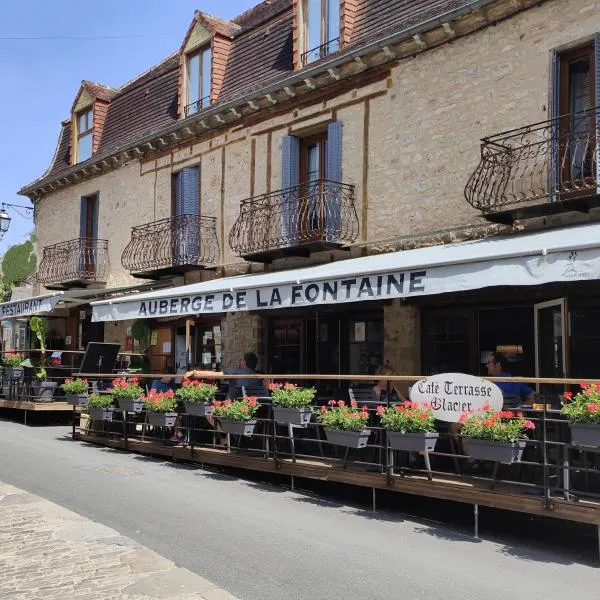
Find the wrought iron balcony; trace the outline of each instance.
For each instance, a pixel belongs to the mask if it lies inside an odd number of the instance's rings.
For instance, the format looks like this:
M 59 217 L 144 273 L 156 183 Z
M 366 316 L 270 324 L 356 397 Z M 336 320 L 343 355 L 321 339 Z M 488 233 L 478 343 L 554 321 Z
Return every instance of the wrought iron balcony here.
M 155 279 L 167 275 L 185 272 L 189 270 L 214 266 L 219 256 L 219 249 L 216 231 L 216 219 L 195 214 L 184 214 L 133 227 L 130 241 L 124 250 L 121 259 L 123 267 L 131 271 L 132 276 Z
M 320 59 L 340 49 L 340 38 L 337 37 L 315 48 L 309 50 L 301 55 L 301 61 L 303 67 L 310 63 Z
M 108 269 L 108 240 L 85 238 L 79 238 L 44 247 L 43 254 L 37 274 L 37 281 L 49 289 L 62 289 L 70 287 L 83 286 L 100 283 L 105 283 Z
M 599 172 L 600 158 L 600 107 L 567 115 L 482 139 L 480 163 L 466 185 L 465 196 L 470 204 L 483 212 L 487 220 L 510 223 L 517 219 L 528 218 L 570 211 L 587 211 L 598 204 L 600 188 Z
M 230 247 L 247 260 L 266 262 L 287 255 L 307 255 L 311 252 L 337 248 L 356 240 L 359 232 L 359 224 L 354 202 L 354 186 L 321 179 L 243 200 L 241 204 L 240 214 L 229 235 Z
M 186 118 L 191 115 L 197 113 L 203 109 L 209 106 L 211 98 L 210 95 L 202 98 L 195 102 L 189 104 L 184 107 L 184 114 Z

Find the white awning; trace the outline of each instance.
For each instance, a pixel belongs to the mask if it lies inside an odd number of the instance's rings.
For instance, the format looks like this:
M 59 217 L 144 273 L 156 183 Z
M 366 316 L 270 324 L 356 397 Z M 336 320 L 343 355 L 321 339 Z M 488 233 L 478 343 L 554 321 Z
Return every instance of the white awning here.
M 166 317 L 307 306 L 430 295 L 504 285 L 519 286 L 598 279 L 600 275 L 600 222 L 585 225 L 529 234 L 519 234 L 482 240 L 442 245 L 345 260 L 305 268 L 230 277 L 92 303 L 94 321 L 112 321 L 143 318 Z
M 2 303 L 0 303 L 0 319 L 23 317 L 31 316 L 51 311 L 60 300 L 64 292 L 55 292 L 57 293 L 43 295 Z

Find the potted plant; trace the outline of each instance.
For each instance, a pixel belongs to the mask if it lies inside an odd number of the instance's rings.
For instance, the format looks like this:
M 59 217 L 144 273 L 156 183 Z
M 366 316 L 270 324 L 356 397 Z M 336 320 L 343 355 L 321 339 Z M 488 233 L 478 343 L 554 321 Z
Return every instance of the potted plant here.
M 258 409 L 257 397 L 249 397 L 238 400 L 214 401 L 212 405 L 212 415 L 218 418 L 224 432 L 230 434 L 248 436 L 252 436 L 257 420 L 252 418 Z
M 482 411 L 473 413 L 469 412 L 463 413 L 460 418 L 462 425 L 461 434 L 466 437 L 469 456 L 476 459 L 508 463 L 512 463 L 520 460 L 526 444 L 526 432 L 535 429 L 534 423 L 524 418 L 522 413 L 510 411 L 495 411 L 488 405 L 484 405 Z
M 144 390 L 139 385 L 139 380 L 136 376 L 128 379 L 124 378 L 115 378 L 112 382 L 112 388 L 110 392 L 117 402 L 121 410 L 129 412 L 141 412 L 144 405 L 144 401 L 141 397 Z
M 36 374 L 36 381 L 33 383 L 32 388 L 34 399 L 38 401 L 51 401 L 55 390 L 57 386 L 57 382 L 53 381 L 47 381 L 47 373 L 44 367 L 46 356 L 46 339 L 48 335 L 49 327 L 47 319 L 37 316 L 32 316 L 29 322 L 29 326 L 31 330 L 35 335 L 40 345 L 40 364 L 42 365 Z M 34 366 L 30 364 L 24 366 Z
M 88 400 L 88 383 L 87 379 L 77 378 L 66 378 L 63 384 L 60 386 L 66 397 L 66 402 L 74 406 L 85 405 Z
M 178 398 L 183 402 L 186 414 L 197 416 L 210 416 L 212 413 L 212 403 L 218 388 L 214 385 L 208 384 L 200 381 L 184 378 L 182 385 L 175 393 Z
M 324 426 L 327 439 L 331 444 L 346 446 L 353 448 L 365 448 L 371 431 L 365 427 L 368 421 L 368 416 L 367 407 L 358 408 L 356 401 L 352 401 L 349 406 L 342 400 L 331 400 L 328 402 L 329 408 L 322 406 L 319 420 Z
M 147 422 L 152 426 L 170 427 L 174 426 L 177 416 L 176 409 L 177 403 L 174 392 L 170 390 L 163 392 L 158 392 L 150 389 L 150 393 L 146 396 L 141 396 L 144 402 L 143 406 L 147 413 Z
M 6 379 L 23 379 L 24 375 L 24 368 L 20 365 L 24 359 L 23 353 L 6 352 L 2 357 L 2 362 L 4 366 L 4 374 Z
M 268 386 L 272 396 L 273 410 L 273 417 L 276 422 L 282 424 L 290 424 L 304 427 L 311 421 L 312 411 L 311 405 L 316 393 L 315 388 L 301 388 L 294 384 L 290 383 L 281 384 L 277 383 L 273 383 Z
M 435 430 L 435 418 L 429 405 L 412 402 L 405 403 L 387 407 L 381 406 L 377 407 L 377 413 L 380 417 L 382 427 L 386 430 L 389 447 L 395 450 L 414 452 L 427 451 L 434 451 L 439 435 Z
M 112 395 L 108 394 L 92 394 L 87 401 L 87 408 L 91 420 L 97 420 L 110 421 L 112 420 L 114 407 L 113 406 L 114 399 Z
M 591 384 L 583 382 L 580 384 L 581 390 L 575 396 L 570 392 L 563 394 L 564 401 L 561 409 L 561 413 L 566 416 L 569 422 L 571 433 L 571 441 L 573 445 L 597 448 L 600 448 L 600 385 L 592 383 Z

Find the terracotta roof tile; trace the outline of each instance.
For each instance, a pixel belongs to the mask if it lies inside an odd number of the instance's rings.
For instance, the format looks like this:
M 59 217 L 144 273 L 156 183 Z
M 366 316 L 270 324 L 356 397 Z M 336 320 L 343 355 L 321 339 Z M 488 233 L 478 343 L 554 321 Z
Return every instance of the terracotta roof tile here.
M 82 83 L 93 97 L 102 100 L 106 101 L 110 101 L 120 90 L 114 88 L 93 82 L 85 80 Z

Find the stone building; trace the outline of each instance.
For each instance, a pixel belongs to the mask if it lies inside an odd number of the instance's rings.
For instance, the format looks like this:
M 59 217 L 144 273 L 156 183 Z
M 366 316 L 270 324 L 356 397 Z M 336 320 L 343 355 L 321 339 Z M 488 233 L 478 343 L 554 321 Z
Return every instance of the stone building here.
M 125 344 L 133 321 L 150 318 L 152 369 L 182 370 L 190 362 L 208 367 L 235 366 L 245 350 L 257 351 L 262 369 L 272 372 L 372 373 L 382 362 L 390 362 L 398 373 L 417 374 L 442 370 L 481 371 L 485 352 L 501 348 L 511 355 L 516 372 L 566 374 L 600 339 L 593 329 L 599 268 L 594 242 L 597 216 L 598 112 L 594 110 L 600 96 L 600 4 L 591 0 L 438 0 L 427 2 L 372 0 L 267 0 L 229 22 L 197 11 L 179 51 L 119 89 L 84 81 L 61 130 L 55 155 L 46 173 L 20 191 L 35 203 L 41 291 L 81 288 L 109 299 L 64 315 L 73 330 L 84 315 L 92 337 Z M 140 285 L 163 288 L 141 296 L 122 295 Z M 555 271 L 528 262 L 538 250 Z

